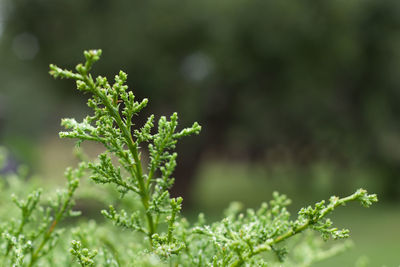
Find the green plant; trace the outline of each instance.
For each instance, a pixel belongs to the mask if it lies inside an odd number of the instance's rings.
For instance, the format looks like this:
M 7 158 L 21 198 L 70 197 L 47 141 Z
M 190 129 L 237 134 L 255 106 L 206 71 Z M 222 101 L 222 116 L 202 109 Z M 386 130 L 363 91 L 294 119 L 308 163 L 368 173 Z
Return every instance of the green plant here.
M 1 236 L 0 247 L 1 266 L 22 266 L 25 262 L 24 266 L 34 266 L 40 258 L 43 258 L 49 254 L 57 244 L 64 229 L 63 228 L 57 229 L 57 227 L 64 218 L 77 216 L 81 213 L 71 209 L 74 204 L 73 196 L 79 185 L 79 178 L 83 176 L 84 166 L 82 163 L 79 168 L 75 169 L 68 168 L 65 173 L 68 181 L 65 189 L 56 192 L 56 195 L 40 204 L 41 199 L 42 189 L 37 189 L 32 192 L 24 199 L 17 196 L 13 193 L 11 196 L 13 203 L 17 206 L 20 211 L 20 218 L 17 220 L 13 219 L 7 223 L 0 224 L 0 232 Z M 12 188 L 13 180 L 17 177 L 11 176 L 6 178 Z
M 50 74 L 56 78 L 75 79 L 78 90 L 91 94 L 87 104 L 95 113 L 78 122 L 74 119 L 64 119 L 61 124 L 68 130 L 60 133 L 60 137 L 76 139 L 78 145 L 85 141 L 93 141 L 103 144 L 106 150 L 93 162 L 83 160 L 77 170 L 67 170 L 68 185 L 66 192 L 58 194 L 58 198 L 49 202 L 49 207 L 39 205 L 40 191 L 34 191 L 26 201 L 14 200 L 21 211 L 20 219 L 5 223 L 0 229 L 3 238 L 0 242 L 3 263 L 18 266 L 32 266 L 39 262 L 52 264 L 57 257 L 63 258 L 66 266 L 72 262 L 85 266 L 163 266 L 264 266 L 287 265 L 308 266 L 313 262 L 333 255 L 345 248 L 344 244 L 325 250 L 316 237 L 308 233 L 299 235 L 309 229 L 319 232 L 324 240 L 348 238 L 348 229 L 336 229 L 327 217 L 335 208 L 351 201 L 359 201 L 365 208 L 377 201 L 376 195 L 370 195 L 362 188 L 346 198 L 332 197 L 326 205 L 324 201 L 300 210 L 296 219 L 292 220 L 287 208 L 291 201 L 286 196 L 275 193 L 269 204 L 263 203 L 257 211 L 250 209 L 241 214 L 241 205 L 235 202 L 226 210 L 224 219 L 207 225 L 201 213 L 197 221 L 192 225 L 180 214 L 183 198 L 171 198 L 168 191 L 175 181 L 172 176 L 176 163 L 177 155 L 173 150 L 178 140 L 185 136 L 199 133 L 201 128 L 197 123 L 177 132 L 178 118 L 176 112 L 168 118 L 162 116 L 155 127 L 153 114 L 141 128 L 135 128 L 133 117 L 147 105 L 147 99 L 138 102 L 125 84 L 128 75 L 121 71 L 115 78 L 115 82 L 111 85 L 106 78 L 100 76 L 94 79 L 90 73 L 92 66 L 101 56 L 101 50 L 84 51 L 86 63 L 77 65 L 75 73 L 50 64 Z M 85 170 L 89 171 L 91 180 L 98 184 L 108 184 L 114 186 L 123 198 L 128 198 L 134 203 L 140 203 L 140 209 L 128 205 L 129 211 L 111 205 L 101 213 L 118 228 L 92 222 L 83 223 L 62 237 L 61 249 L 52 251 L 61 233 L 54 230 L 59 221 L 68 215 L 76 215 L 71 211 L 73 195 Z M 29 233 L 25 229 L 25 225 L 40 225 Z M 70 256 L 65 256 L 65 246 L 70 246 Z M 130 232 L 122 233 L 119 228 Z M 65 241 L 73 239 L 71 243 Z

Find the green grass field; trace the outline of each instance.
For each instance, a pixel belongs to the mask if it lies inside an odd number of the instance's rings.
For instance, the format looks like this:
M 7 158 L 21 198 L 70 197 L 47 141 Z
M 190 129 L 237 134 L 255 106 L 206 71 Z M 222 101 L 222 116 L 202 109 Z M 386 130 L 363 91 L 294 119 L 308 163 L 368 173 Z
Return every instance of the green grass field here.
M 339 226 L 345 226 L 349 228 L 351 232 L 351 238 L 354 242 L 355 246 L 350 250 L 338 256 L 315 265 L 320 267 L 331 266 L 355 266 L 355 262 L 363 256 L 368 264 L 365 266 L 379 266 L 396 267 L 400 266 L 400 206 L 394 206 L 378 204 L 369 209 L 361 209 L 354 206 L 342 209 L 333 218 L 334 222 Z

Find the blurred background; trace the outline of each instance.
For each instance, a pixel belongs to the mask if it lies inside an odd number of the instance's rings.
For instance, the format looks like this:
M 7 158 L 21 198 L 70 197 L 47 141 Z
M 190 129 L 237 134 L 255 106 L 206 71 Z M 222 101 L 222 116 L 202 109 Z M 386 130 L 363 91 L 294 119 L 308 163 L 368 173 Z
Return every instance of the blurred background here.
M 87 112 L 86 97 L 75 90 L 72 81 L 54 81 L 48 74 L 49 62 L 72 69 L 82 58 L 83 49 L 102 48 L 103 58 L 94 69 L 95 74 L 106 75 L 110 80 L 121 69 L 129 74 L 129 85 L 139 99 L 150 98 L 150 104 L 136 125 L 141 125 L 147 114 L 153 113 L 158 116 L 176 111 L 180 114 L 180 126 L 185 127 L 197 120 L 203 127 L 201 135 L 185 139 L 178 146 L 179 159 L 174 193 L 185 196 L 185 209 L 187 213 L 203 211 L 207 214 L 217 214 L 233 200 L 239 200 L 249 207 L 257 207 L 261 201 L 269 200 L 274 189 L 287 194 L 294 200 L 294 209 L 332 195 L 350 194 L 360 186 L 378 194 L 381 202 L 369 210 L 353 207 L 338 213 L 334 219 L 352 230 L 357 249 L 336 259 L 332 266 L 341 260 L 344 266 L 350 266 L 362 255 L 367 255 L 372 266 L 398 266 L 400 245 L 400 111 L 400 0 L 271 1 L 267 0 L 193 1 L 163 0 L 136 1 L 130 0 L 0 0 L 0 143 L 12 152 L 11 167 L 20 163 L 28 164 L 33 172 L 41 174 L 48 181 L 63 181 L 63 168 L 73 163 L 72 142 L 57 139 L 61 117 L 82 118 Z

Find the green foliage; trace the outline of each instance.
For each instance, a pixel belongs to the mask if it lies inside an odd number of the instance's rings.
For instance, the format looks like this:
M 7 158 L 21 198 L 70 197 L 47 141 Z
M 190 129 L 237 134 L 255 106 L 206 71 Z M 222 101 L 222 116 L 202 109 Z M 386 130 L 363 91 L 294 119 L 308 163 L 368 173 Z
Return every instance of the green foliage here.
M 186 244 L 194 251 L 208 250 L 208 252 L 198 256 L 201 258 L 191 258 L 193 263 L 198 261 L 215 266 L 239 266 L 249 263 L 259 265 L 268 264 L 260 254 L 267 252 L 273 252 L 278 260 L 283 263 L 288 252 L 284 246 L 280 246 L 281 243 L 307 229 L 312 229 L 321 233 L 322 237 L 326 240 L 330 238 L 339 239 L 348 237 L 348 229 L 339 230 L 332 227 L 332 222 L 325 216 L 339 206 L 354 200 L 360 201 L 363 205 L 368 206 L 377 200 L 375 195 L 368 195 L 365 190 L 360 189 L 350 196 L 345 198 L 331 197 L 330 202 L 327 206 L 324 206 L 324 201 L 318 203 L 313 207 L 302 208 L 299 212 L 296 220 L 291 220 L 290 214 L 286 208 L 291 202 L 285 195 L 279 195 L 276 191 L 273 195 L 273 199 L 269 204 L 263 203 L 260 208 L 256 211 L 249 209 L 244 214 L 239 212 L 236 202 L 227 211 L 226 218 L 211 225 L 206 225 L 195 227 L 191 230 L 194 235 L 191 240 Z M 310 254 L 306 261 L 312 262 L 313 256 Z M 204 255 L 213 255 L 209 259 Z
M 82 245 L 80 241 L 76 241 L 74 239 L 71 243 L 72 247 L 70 250 L 70 253 L 77 258 L 81 266 L 94 266 L 94 262 L 93 259 L 97 254 L 98 252 L 95 250 L 90 251 L 86 248 L 82 248 Z
M 89 73 L 93 63 L 100 59 L 101 50 L 85 51 L 86 63 L 77 65 L 76 69 L 79 73 L 63 70 L 51 64 L 51 74 L 55 77 L 75 79 L 78 90 L 91 93 L 93 97 L 88 100 L 88 106 L 94 110 L 94 115 L 86 117 L 81 124 L 72 119 L 64 119 L 61 124 L 71 130 L 67 132 L 60 132 L 60 138 L 74 138 L 81 142 L 88 140 L 101 143 L 107 148 L 107 152 L 99 156 L 99 164 L 88 163 L 88 167 L 92 170 L 92 180 L 101 184 L 115 184 L 123 196 L 129 192 L 137 194 L 140 198 L 143 205 L 143 214 L 147 220 L 147 228 L 137 218 L 137 214 L 133 213 L 128 221 L 126 211 L 119 213 L 111 206 L 109 212 L 103 211 L 104 215 L 119 225 L 136 229 L 146 234 L 151 245 L 160 223 L 170 220 L 175 220 L 177 202 L 170 201 L 168 190 L 172 185 L 174 180 L 171 176 L 176 164 L 177 153 L 170 153 L 179 138 L 192 134 L 199 134 L 201 127 L 195 122 L 192 127 L 176 132 L 178 116 L 175 112 L 168 121 L 163 115 L 158 122 L 158 133 L 152 134 L 154 116 L 150 116 L 145 125 L 139 130 L 132 131 L 133 117 L 147 105 L 147 99 L 137 102 L 132 92 L 127 90 L 126 81 L 127 75 L 121 71 L 115 78 L 115 82 L 111 87 L 106 78 L 99 76 L 95 81 Z M 147 173 L 143 173 L 142 161 L 139 148 L 148 142 L 149 161 Z M 119 166 L 115 167 L 111 160 L 112 154 L 119 159 Z M 121 166 L 127 173 L 129 177 L 123 177 L 121 173 Z M 159 169 L 160 177 L 155 176 Z
M 104 144 L 105 150 L 95 162 L 83 160 L 77 170 L 67 169 L 66 176 L 68 181 L 66 189 L 58 193 L 57 197 L 41 205 L 41 190 L 35 190 L 24 200 L 13 197 L 14 202 L 21 212 L 19 219 L 6 222 L 0 226 L 0 252 L 5 266 L 32 266 L 38 263 L 52 265 L 56 260 L 68 266 L 73 262 L 85 266 L 163 266 L 268 266 L 295 266 L 308 266 L 313 262 L 329 257 L 344 249 L 347 244 L 326 249 L 311 234 L 298 235 L 308 229 L 318 231 L 324 240 L 347 238 L 349 230 L 335 228 L 326 216 L 339 206 L 351 201 L 359 201 L 365 208 L 377 201 L 376 195 L 369 195 L 363 188 L 346 198 L 332 197 L 326 205 L 324 201 L 300 210 L 296 219 L 292 219 L 287 207 L 291 202 L 286 196 L 275 193 L 269 204 L 263 203 L 257 211 L 249 209 L 242 214 L 240 204 L 234 203 L 227 209 L 224 219 L 207 225 L 201 213 L 197 222 L 192 225 L 180 214 L 183 198 L 170 198 L 169 190 L 174 183 L 173 172 L 176 166 L 177 153 L 173 152 L 177 142 L 182 137 L 199 133 L 201 128 L 196 122 L 189 128 L 177 131 L 178 115 L 174 112 L 169 118 L 162 116 L 155 127 L 153 114 L 141 128 L 135 126 L 134 118 L 147 104 L 147 99 L 138 102 L 126 85 L 127 75 L 121 71 L 111 86 L 106 77 L 93 78 L 90 71 L 94 62 L 98 61 L 102 50 L 91 50 L 84 53 L 86 60 L 85 64 L 78 64 L 75 72 L 50 65 L 50 74 L 56 78 L 75 79 L 78 90 L 90 94 L 87 105 L 93 109 L 93 114 L 78 122 L 74 119 L 64 119 L 61 124 L 68 130 L 60 133 L 60 137 L 76 139 L 78 145 L 85 141 L 92 141 Z M 109 184 L 119 192 L 122 199 L 127 198 L 140 204 L 140 208 L 134 208 L 136 204 L 127 205 L 127 209 L 110 203 L 108 210 L 101 211 L 105 218 L 112 222 L 116 227 L 98 224 L 92 221 L 88 223 L 83 222 L 76 228 L 66 233 L 56 227 L 64 217 L 78 215 L 72 211 L 73 196 L 86 169 L 95 184 Z M 66 255 L 66 247 L 69 247 L 70 255 Z
M 82 163 L 79 168 L 74 170 L 68 168 L 65 173 L 67 180 L 67 187 L 63 190 L 57 191 L 55 196 L 46 201 L 41 201 L 42 189 L 35 190 L 24 199 L 18 197 L 14 194 L 11 195 L 12 201 L 20 211 L 20 217 L 11 219 L 6 223 L 2 222 L 0 226 L 1 231 L 0 254 L 3 266 L 34 266 L 40 258 L 42 258 L 49 254 L 57 244 L 64 229 L 57 227 L 64 218 L 69 217 L 77 216 L 81 213 L 72 210 L 74 203 L 73 196 L 79 185 L 79 178 L 83 176 L 84 169 Z M 14 177 L 6 177 L 6 181 L 11 182 Z

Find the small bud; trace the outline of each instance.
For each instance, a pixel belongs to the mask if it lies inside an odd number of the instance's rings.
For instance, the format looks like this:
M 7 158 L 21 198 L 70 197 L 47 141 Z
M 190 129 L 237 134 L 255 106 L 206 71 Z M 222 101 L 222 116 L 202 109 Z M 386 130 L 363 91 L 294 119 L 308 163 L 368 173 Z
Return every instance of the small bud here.
M 183 198 L 182 197 L 178 197 L 177 199 L 176 197 L 176 201 L 179 206 L 183 201 Z
M 86 85 L 83 81 L 79 80 L 76 81 L 77 88 L 78 90 L 83 91 L 87 90 L 87 86 Z
M 81 73 L 81 74 L 86 72 L 86 69 L 81 63 L 76 66 L 76 70 L 80 73 Z
M 121 71 L 119 73 L 119 77 L 124 83 L 127 79 L 127 74 L 125 72 Z

